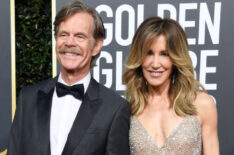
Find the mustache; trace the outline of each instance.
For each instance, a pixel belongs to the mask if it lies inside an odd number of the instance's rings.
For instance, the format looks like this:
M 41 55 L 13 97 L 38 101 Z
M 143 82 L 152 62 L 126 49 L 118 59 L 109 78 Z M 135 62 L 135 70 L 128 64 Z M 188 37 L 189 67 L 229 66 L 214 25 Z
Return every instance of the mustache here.
M 69 52 L 67 53 L 71 53 L 79 55 L 83 55 L 83 52 L 77 49 L 78 48 L 70 47 L 71 48 L 67 47 L 63 47 L 59 49 L 59 53 L 64 53 L 62 54 Z

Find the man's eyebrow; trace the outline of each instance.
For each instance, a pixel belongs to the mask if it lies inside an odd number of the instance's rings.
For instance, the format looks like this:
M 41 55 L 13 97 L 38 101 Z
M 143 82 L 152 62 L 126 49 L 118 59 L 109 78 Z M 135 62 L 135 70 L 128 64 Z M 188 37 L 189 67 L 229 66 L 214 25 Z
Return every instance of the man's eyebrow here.
M 62 30 L 58 32 L 58 34 L 63 33 L 69 33 L 67 31 L 63 30 Z

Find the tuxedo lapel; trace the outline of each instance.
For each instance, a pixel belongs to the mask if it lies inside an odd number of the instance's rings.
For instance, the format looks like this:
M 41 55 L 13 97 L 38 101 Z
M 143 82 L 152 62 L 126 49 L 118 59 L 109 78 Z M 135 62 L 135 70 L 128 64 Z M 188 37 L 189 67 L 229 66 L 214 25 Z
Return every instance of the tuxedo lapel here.
M 91 79 L 90 84 L 86 93 L 83 101 L 80 108 L 72 127 L 72 128 L 68 136 L 68 138 L 65 146 L 62 155 L 69 155 L 73 152 L 80 142 L 85 133 L 90 125 L 96 113 L 101 105 L 102 102 L 101 101 L 98 97 L 98 92 L 99 86 L 94 79 Z
M 43 153 L 43 155 L 50 155 L 50 119 L 52 100 L 53 93 L 54 91 L 55 83 L 57 80 L 57 78 L 56 78 L 52 80 L 51 80 L 47 86 L 42 89 L 38 91 L 37 106 L 37 113 L 38 131 L 39 132 L 38 134 L 39 142 L 38 142 L 40 149 Z

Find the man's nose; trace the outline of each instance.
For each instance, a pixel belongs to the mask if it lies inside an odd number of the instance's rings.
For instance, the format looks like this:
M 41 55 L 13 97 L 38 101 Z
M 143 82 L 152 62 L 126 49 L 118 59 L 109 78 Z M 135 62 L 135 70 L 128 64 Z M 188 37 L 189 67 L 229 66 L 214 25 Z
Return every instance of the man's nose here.
M 76 46 L 76 42 L 74 37 L 73 36 L 69 36 L 66 40 L 66 45 L 69 46 Z

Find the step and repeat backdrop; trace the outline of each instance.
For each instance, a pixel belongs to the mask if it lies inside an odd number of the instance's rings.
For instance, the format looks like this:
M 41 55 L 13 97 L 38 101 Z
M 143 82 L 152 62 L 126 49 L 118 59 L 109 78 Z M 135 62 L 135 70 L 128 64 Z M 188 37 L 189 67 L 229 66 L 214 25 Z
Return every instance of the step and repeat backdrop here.
M 190 48 L 190 53 L 195 71 L 196 78 L 201 82 L 213 97 L 217 105 L 218 113 L 218 125 L 221 155 L 229 155 L 234 153 L 234 116 L 233 118 L 234 106 L 233 92 L 234 84 L 234 53 L 233 51 L 234 47 L 233 38 L 234 34 L 233 29 L 234 27 L 233 12 L 234 0 L 223 0 L 219 1 L 213 0 L 208 1 L 196 0 L 187 1 L 185 0 L 149 0 L 145 1 L 139 0 L 130 1 L 124 0 L 110 0 L 106 1 L 102 0 L 83 0 L 83 2 L 95 8 L 101 14 L 107 34 L 100 56 L 97 62 L 97 66 L 93 68 L 92 73 L 93 77 L 101 83 L 122 95 L 126 87 L 122 83 L 122 74 L 124 70 L 124 63 L 129 53 L 129 49 L 131 44 L 132 38 L 137 28 L 145 18 L 155 15 L 174 19 L 178 21 L 184 29 L 187 35 Z M 0 18 L 1 22 L 0 27 L 1 34 L 0 41 L 0 72 L 0 128 L 0 155 L 6 148 L 8 135 L 14 109 L 14 89 L 12 85 L 14 81 L 13 71 L 12 66 L 12 48 L 11 44 L 14 37 L 13 35 L 10 39 L 12 26 L 10 20 L 10 2 L 0 1 Z M 52 16 L 68 1 L 66 0 L 52 0 Z M 59 74 L 59 65 L 56 63 L 55 56 L 53 56 L 53 75 Z

